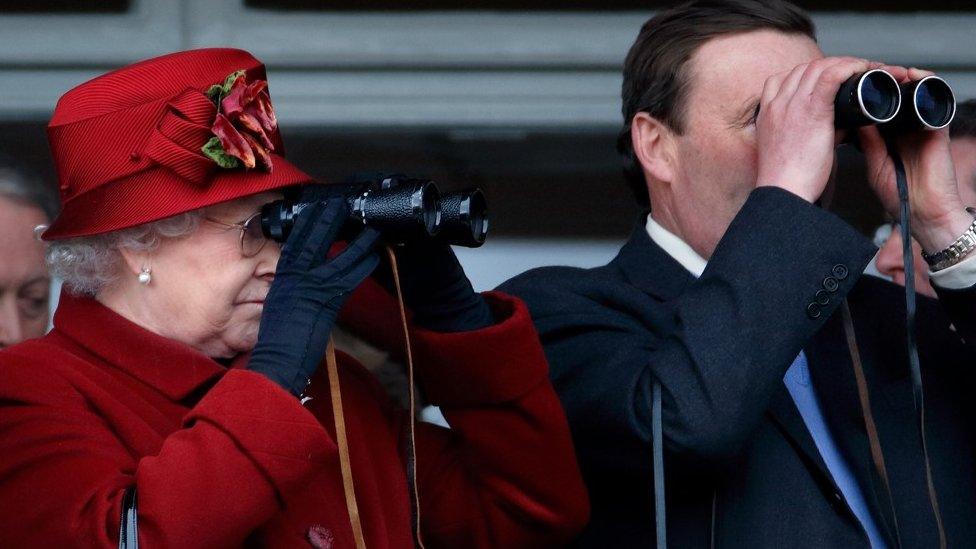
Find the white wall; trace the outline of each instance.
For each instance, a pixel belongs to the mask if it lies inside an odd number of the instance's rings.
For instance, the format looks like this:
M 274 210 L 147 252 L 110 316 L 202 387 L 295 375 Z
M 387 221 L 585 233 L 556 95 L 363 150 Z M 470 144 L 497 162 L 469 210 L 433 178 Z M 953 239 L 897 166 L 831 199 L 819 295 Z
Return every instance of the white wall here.
M 473 249 L 456 247 L 455 251 L 476 290 L 481 291 L 492 289 L 512 277 L 530 269 L 543 266 L 558 265 L 581 267 L 592 267 L 605 264 L 615 256 L 623 241 L 593 240 L 493 239 L 489 238 L 481 248 Z
M 174 50 L 221 45 L 250 49 L 269 65 L 274 98 L 279 116 L 285 124 L 350 126 L 613 127 L 619 124 L 620 65 L 638 30 L 651 13 L 617 12 L 546 13 L 542 12 L 295 13 L 247 9 L 240 0 L 133 0 L 131 13 L 116 15 L 0 15 L 0 118 L 46 117 L 62 92 L 108 68 Z M 949 80 L 960 97 L 976 97 L 976 13 L 852 14 L 814 14 L 822 46 L 828 54 L 847 54 L 935 69 Z

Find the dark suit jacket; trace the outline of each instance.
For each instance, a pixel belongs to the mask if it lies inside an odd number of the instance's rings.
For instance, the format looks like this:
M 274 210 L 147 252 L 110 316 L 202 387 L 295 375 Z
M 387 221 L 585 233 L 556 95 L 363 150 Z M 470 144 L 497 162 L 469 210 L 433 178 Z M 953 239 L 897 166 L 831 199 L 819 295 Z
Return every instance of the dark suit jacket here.
M 905 341 L 903 288 L 861 274 L 876 248 L 842 220 L 780 189 L 754 190 L 717 247 L 702 276 L 697 280 L 647 236 L 643 218 L 617 257 L 606 266 L 587 270 L 559 267 L 537 269 L 514 278 L 500 288 L 525 299 L 544 343 L 554 383 L 567 412 L 593 505 L 592 522 L 578 544 L 587 547 L 651 547 L 654 543 L 650 392 L 653 378 L 662 382 L 668 537 L 671 547 L 865 547 L 868 539 L 828 472 L 782 380 L 800 350 L 807 353 L 813 383 L 833 435 L 854 472 L 889 546 L 896 547 L 891 509 L 873 467 L 838 304 L 848 296 L 891 485 L 902 547 L 936 547 L 938 540 L 929 502 L 913 405 Z M 950 547 L 976 546 L 976 478 L 974 466 L 976 293 L 974 289 L 941 292 L 943 303 L 921 298 L 918 307 L 918 342 L 926 394 L 927 434 L 935 481 Z

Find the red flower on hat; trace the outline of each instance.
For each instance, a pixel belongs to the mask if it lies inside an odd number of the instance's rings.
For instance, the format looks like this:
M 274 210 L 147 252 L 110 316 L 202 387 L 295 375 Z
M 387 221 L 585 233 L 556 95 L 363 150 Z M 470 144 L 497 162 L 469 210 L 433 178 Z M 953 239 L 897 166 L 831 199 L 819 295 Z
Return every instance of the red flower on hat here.
M 269 136 L 277 129 L 277 120 L 267 92 L 267 80 L 258 80 L 248 83 L 244 71 L 240 70 L 228 75 L 222 84 L 215 84 L 207 90 L 206 95 L 217 105 L 218 111 L 212 129 L 214 136 L 202 147 L 202 152 L 224 168 L 235 168 L 242 164 L 247 169 L 259 166 L 270 173 L 273 167 L 270 153 L 275 148 Z

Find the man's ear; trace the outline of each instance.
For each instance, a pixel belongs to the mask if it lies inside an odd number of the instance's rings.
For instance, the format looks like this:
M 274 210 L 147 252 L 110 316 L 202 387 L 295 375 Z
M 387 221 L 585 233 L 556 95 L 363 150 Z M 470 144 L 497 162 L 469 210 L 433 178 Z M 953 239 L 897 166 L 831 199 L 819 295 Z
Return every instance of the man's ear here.
M 633 118 L 631 124 L 631 138 L 635 154 L 648 181 L 652 179 L 668 183 L 674 179 L 673 133 L 666 125 L 646 112 L 638 112 Z

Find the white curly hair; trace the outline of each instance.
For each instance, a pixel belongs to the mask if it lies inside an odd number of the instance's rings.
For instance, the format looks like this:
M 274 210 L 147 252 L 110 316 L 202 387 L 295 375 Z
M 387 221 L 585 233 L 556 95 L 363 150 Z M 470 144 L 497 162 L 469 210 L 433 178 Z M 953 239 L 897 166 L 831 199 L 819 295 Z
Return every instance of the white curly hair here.
M 196 230 L 203 216 L 203 210 L 195 210 L 160 220 L 102 234 L 65 239 L 51 242 L 46 253 L 46 260 L 52 275 L 62 279 L 65 285 L 75 294 L 93 296 L 124 273 L 122 257 L 118 250 L 124 248 L 136 251 L 152 251 L 165 239 L 186 237 Z

